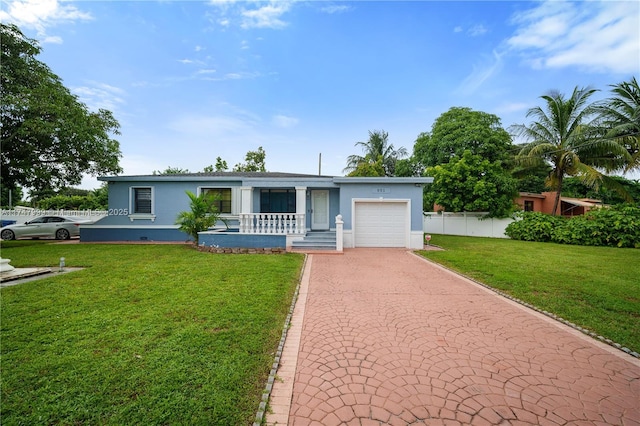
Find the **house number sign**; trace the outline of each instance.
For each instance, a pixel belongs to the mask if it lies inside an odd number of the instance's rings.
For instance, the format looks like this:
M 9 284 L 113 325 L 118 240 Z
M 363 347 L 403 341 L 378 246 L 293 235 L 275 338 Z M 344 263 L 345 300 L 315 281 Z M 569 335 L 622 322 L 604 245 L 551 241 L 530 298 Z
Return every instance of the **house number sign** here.
M 390 188 L 386 187 L 388 188 L 375 188 L 373 191 L 373 193 L 378 194 L 387 194 L 391 192 Z

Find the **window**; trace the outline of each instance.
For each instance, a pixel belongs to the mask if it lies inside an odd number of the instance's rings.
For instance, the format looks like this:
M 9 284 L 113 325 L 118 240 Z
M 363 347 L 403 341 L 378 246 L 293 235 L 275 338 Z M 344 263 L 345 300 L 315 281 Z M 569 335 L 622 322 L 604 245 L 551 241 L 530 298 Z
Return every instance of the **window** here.
M 260 195 L 260 213 L 296 213 L 296 191 L 293 189 L 262 189 Z
M 530 212 L 528 211 L 534 211 L 534 202 L 531 200 L 525 200 L 524 203 L 524 211 Z
M 207 194 L 213 194 L 216 198 L 216 202 L 214 203 L 219 213 L 230 214 L 232 211 L 231 203 L 232 204 L 231 188 L 206 188 L 202 190 Z
M 152 214 L 152 188 L 148 187 L 140 187 L 138 188 L 133 188 L 133 214 Z

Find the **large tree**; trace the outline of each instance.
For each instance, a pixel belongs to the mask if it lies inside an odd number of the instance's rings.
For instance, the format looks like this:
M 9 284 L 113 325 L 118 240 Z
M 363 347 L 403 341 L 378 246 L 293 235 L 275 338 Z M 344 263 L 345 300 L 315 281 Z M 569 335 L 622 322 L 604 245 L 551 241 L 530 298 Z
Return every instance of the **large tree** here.
M 631 156 L 631 159 L 626 167 L 627 171 L 640 168 L 640 88 L 635 77 L 630 80 L 611 86 L 612 96 L 606 100 L 602 106 L 598 108 L 602 120 L 600 124 L 606 133 L 604 137 L 609 137 L 614 138 L 624 145 Z
M 361 171 L 367 169 L 376 170 L 375 163 L 380 161 L 384 170 L 385 176 L 395 176 L 396 162 L 400 159 L 407 156 L 407 150 L 403 147 L 396 149 L 388 140 L 388 134 L 385 130 L 375 131 L 369 131 L 369 137 L 367 141 L 360 141 L 354 145 L 362 148 L 364 155 L 351 155 L 347 157 L 347 165 L 344 170 L 346 172 L 352 172 L 359 168 Z M 372 167 L 367 167 L 360 164 L 363 163 L 369 163 Z
M 1 151 L 0 158 L 2 186 L 15 187 L 19 185 L 37 190 L 55 189 L 80 183 L 84 173 L 95 175 L 122 172 L 118 162 L 121 155 L 118 142 L 110 136 L 118 133 L 119 125 L 110 111 L 102 109 L 94 113 L 65 87 L 59 77 L 50 70 L 48 66 L 35 58 L 41 51 L 37 42 L 24 36 L 17 26 L 0 24 L 1 47 L 0 70 L 0 129 Z
M 541 158 L 552 166 L 546 185 L 557 192 L 554 203 L 553 214 L 557 214 L 564 176 L 575 176 L 582 182 L 591 187 L 602 185 L 620 189 L 619 183 L 605 175 L 603 171 L 619 170 L 623 165 L 628 163 L 630 156 L 625 148 L 613 138 L 603 138 L 602 133 L 597 125 L 598 113 L 598 105 L 588 102 L 596 89 L 576 87 L 569 98 L 555 90 L 541 97 L 544 102 L 544 107 L 533 107 L 527 113 L 527 117 L 532 117 L 533 121 L 527 125 L 522 124 L 510 126 L 513 133 L 529 141 L 516 158 L 522 164 L 539 164 Z
M 470 151 L 474 155 L 479 155 L 490 162 L 506 159 L 512 147 L 512 142 L 509 133 L 502 127 L 500 119 L 495 115 L 480 111 L 476 111 L 465 107 L 453 107 L 441 115 L 435 120 L 430 133 L 423 133 L 418 136 L 414 149 L 414 155 L 422 167 L 431 167 L 441 164 L 447 164 L 454 156 L 460 158 L 466 150 Z
M 465 150 L 460 158 L 456 155 L 447 163 L 428 168 L 426 173 L 435 179 L 426 193 L 425 201 L 431 205 L 436 204 L 443 207 L 447 212 L 487 212 L 489 217 L 508 217 L 513 211 L 515 206 L 514 199 L 517 195 L 517 181 L 506 172 L 500 160 L 492 162 L 479 155 L 472 154 L 470 150 Z

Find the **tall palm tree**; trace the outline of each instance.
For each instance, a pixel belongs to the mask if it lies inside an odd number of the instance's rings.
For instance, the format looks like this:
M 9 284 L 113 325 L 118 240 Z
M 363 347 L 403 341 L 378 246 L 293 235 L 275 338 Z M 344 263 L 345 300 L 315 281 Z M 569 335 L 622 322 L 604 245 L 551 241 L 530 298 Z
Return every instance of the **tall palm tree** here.
M 545 103 L 544 107 L 533 107 L 527 113 L 527 117 L 531 117 L 535 120 L 528 125 L 514 125 L 509 128 L 517 136 L 523 137 L 529 142 L 520 152 L 516 158 L 522 164 L 537 164 L 542 158 L 553 167 L 546 181 L 547 186 L 557 191 L 552 214 L 557 214 L 564 176 L 575 176 L 584 184 L 591 187 L 597 187 L 601 184 L 614 186 L 613 182 L 602 172 L 620 169 L 621 162 L 628 161 L 629 155 L 622 145 L 609 138 L 603 138 L 595 125 L 597 117 L 598 105 L 588 102 L 596 89 L 576 87 L 568 99 L 561 93 L 554 91 L 541 97 Z
M 347 159 L 347 165 L 343 171 L 347 172 L 356 170 L 361 163 L 374 164 L 381 160 L 386 176 L 393 176 L 395 173 L 395 164 L 398 159 L 407 156 L 407 150 L 403 147 L 396 150 L 393 145 L 388 142 L 388 133 L 383 130 L 379 131 L 369 131 L 369 139 L 365 142 L 357 142 L 354 146 L 361 146 L 365 156 L 355 155 L 350 155 Z
M 630 81 L 611 86 L 613 96 L 605 101 L 605 103 L 599 108 L 602 118 L 602 125 L 607 132 L 604 136 L 615 138 L 622 144 L 623 144 L 631 156 L 631 161 L 626 168 L 626 172 L 635 169 L 640 169 L 640 88 L 635 77 L 632 77 Z

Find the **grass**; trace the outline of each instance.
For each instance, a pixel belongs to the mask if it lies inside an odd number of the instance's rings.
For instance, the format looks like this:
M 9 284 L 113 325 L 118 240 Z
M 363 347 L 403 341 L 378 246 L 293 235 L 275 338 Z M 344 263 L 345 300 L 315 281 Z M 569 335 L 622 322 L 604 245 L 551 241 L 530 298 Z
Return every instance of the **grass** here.
M 517 241 L 506 239 L 499 239 L 433 235 L 431 243 L 442 247 L 446 251 L 421 251 L 421 255 L 542 309 L 553 313 L 580 326 L 640 353 L 640 249 L 577 246 Z
M 108 245 L 52 244 L 34 241 L 2 242 L 2 257 L 10 259 L 15 267 L 57 266 L 60 257 L 65 257 L 67 266 L 87 269 L 1 289 L 1 424 L 102 424 L 106 425 L 139 424 L 242 425 L 253 421 L 299 276 L 303 259 L 302 255 L 217 255 L 199 252 L 185 245 Z

